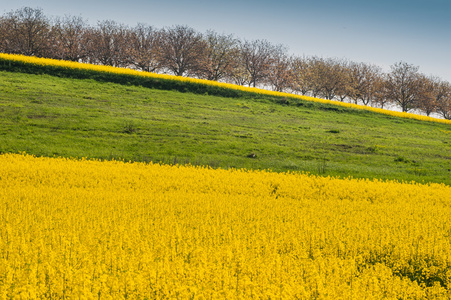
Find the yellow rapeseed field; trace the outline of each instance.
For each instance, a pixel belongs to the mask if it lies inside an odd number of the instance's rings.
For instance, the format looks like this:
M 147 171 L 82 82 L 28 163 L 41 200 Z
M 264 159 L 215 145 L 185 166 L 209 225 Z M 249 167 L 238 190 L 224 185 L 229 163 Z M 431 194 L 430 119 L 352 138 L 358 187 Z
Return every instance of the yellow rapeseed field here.
M 181 81 L 196 84 L 214 86 L 226 89 L 230 89 L 264 95 L 280 97 L 288 97 L 306 101 L 309 101 L 335 105 L 350 108 L 365 110 L 392 116 L 411 119 L 449 124 L 451 124 L 451 120 L 441 119 L 410 113 L 394 111 L 374 107 L 359 105 L 352 103 L 348 103 L 305 96 L 256 88 L 242 86 L 233 84 L 194 78 L 147 72 L 143 72 L 135 70 L 115 67 L 80 63 L 76 62 L 42 58 L 20 55 L 0 53 L 0 59 L 8 61 L 17 61 L 23 63 L 41 66 L 48 66 L 91 71 L 105 73 L 118 74 L 168 80 Z
M 0 158 L 0 299 L 451 299 L 451 187 L 441 184 L 422 184 L 372 180 L 340 179 L 300 174 L 242 170 L 216 170 L 200 167 L 53 158 L 40 158 L 29 155 L 3 154 Z

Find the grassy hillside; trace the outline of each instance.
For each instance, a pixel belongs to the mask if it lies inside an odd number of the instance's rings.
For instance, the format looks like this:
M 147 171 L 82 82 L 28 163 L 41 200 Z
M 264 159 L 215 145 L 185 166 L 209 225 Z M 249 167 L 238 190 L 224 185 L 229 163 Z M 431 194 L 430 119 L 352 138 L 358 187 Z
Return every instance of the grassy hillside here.
M 238 168 L 269 169 L 276 171 L 303 171 L 326 175 L 362 177 L 451 183 L 451 125 L 399 118 L 358 110 L 310 102 L 306 102 L 299 106 L 286 106 L 263 99 L 239 98 L 228 98 L 158 90 L 85 80 L 59 78 L 46 75 L 33 75 L 1 71 L 0 76 L 0 152 L 24 152 L 46 156 L 64 156 L 145 161 L 161 161 L 167 163 L 190 163 L 226 168 L 233 167 Z

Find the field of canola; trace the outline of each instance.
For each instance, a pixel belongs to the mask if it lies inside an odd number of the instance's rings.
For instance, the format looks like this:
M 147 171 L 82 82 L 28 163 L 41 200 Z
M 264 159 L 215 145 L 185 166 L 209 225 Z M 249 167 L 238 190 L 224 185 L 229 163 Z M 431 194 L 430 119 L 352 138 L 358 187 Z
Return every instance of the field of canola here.
M 364 180 L 327 178 L 297 174 L 239 170 L 215 170 L 199 167 L 34 157 L 29 155 L 0 154 L 0 299 L 451 299 L 451 187 L 437 184 L 427 185 Z

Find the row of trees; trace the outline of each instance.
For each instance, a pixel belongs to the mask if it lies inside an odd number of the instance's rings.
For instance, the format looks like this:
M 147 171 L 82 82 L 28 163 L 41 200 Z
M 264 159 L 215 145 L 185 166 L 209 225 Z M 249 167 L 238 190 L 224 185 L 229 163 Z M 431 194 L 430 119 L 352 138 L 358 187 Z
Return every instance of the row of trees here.
M 435 112 L 447 119 L 451 119 L 451 86 L 449 82 L 420 73 L 416 66 L 403 62 L 395 63 L 387 74 L 377 65 L 361 63 L 340 59 L 291 56 L 283 45 L 274 45 L 265 40 L 240 40 L 231 35 L 219 34 L 210 30 L 203 34 L 187 26 L 176 26 L 160 29 L 142 24 L 132 27 L 126 26 L 110 20 L 98 22 L 96 26 L 91 26 L 81 17 L 70 16 L 49 19 L 41 10 L 27 7 L 0 16 L 0 51 L 5 52 L 129 68 L 152 72 L 167 73 L 182 76 L 187 76 L 283 91 L 341 101 L 348 101 L 382 107 L 392 104 L 398 105 L 405 112 L 415 109 L 420 110 L 428 115 Z

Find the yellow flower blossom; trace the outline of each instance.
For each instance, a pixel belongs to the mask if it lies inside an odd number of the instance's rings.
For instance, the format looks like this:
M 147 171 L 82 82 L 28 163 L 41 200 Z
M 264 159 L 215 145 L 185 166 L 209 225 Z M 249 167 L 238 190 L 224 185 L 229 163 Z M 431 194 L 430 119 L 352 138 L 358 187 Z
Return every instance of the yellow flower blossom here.
M 4 154 L 0 156 L 0 299 L 253 299 L 384 299 L 450 299 L 451 245 L 451 187 L 441 184 L 424 184 L 389 181 L 333 178 L 294 173 L 277 173 L 247 170 L 215 170 L 201 167 L 55 158 L 34 157 L 30 155 Z

